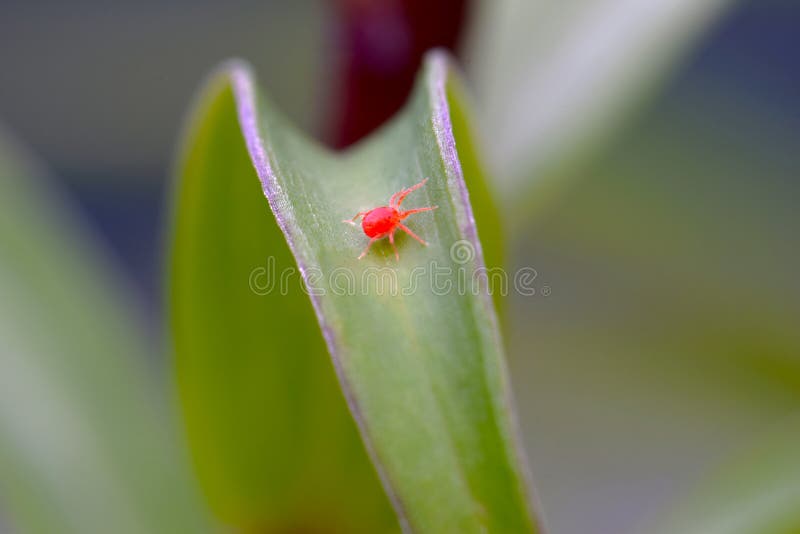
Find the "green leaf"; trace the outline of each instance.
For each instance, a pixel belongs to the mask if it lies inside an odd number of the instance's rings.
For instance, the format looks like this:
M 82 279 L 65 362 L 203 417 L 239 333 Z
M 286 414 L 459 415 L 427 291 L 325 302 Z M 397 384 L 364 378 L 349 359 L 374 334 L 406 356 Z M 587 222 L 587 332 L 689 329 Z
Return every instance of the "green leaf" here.
M 231 523 L 260 529 L 308 527 L 324 531 L 384 531 L 398 526 L 379 484 L 376 469 L 404 529 L 421 532 L 531 532 L 536 530 L 513 428 L 510 397 L 495 313 L 484 282 L 459 290 L 459 280 L 471 281 L 484 264 L 464 177 L 468 181 L 476 214 L 489 237 L 487 255 L 496 267 L 501 255 L 496 219 L 468 134 L 462 91 L 442 53 L 430 54 L 407 106 L 392 122 L 354 150 L 333 154 L 297 132 L 257 90 L 249 67 L 237 62 L 225 65 L 210 82 L 195 111 L 179 167 L 170 284 L 171 316 L 181 394 L 195 460 L 206 492 L 218 513 Z M 428 177 L 428 185 L 409 196 L 404 207 L 437 205 L 439 209 L 407 219 L 409 227 L 431 244 L 427 247 L 398 234 L 399 262 L 386 242 L 377 243 L 363 260 L 356 259 L 368 241 L 361 230 L 341 223 L 357 212 L 386 203 L 393 193 Z M 280 276 L 298 268 L 307 284 L 300 287 L 296 270 L 287 291 L 280 291 Z M 458 153 L 448 103 L 454 104 Z M 430 281 L 431 269 L 439 270 L 438 287 Z M 376 279 L 386 276 L 383 291 Z
M 701 484 L 682 507 L 676 509 L 657 527 L 651 530 L 655 533 L 718 534 L 795 534 L 800 531 L 800 463 L 798 459 L 798 445 L 800 434 L 797 416 L 783 422 L 783 426 L 761 436 L 745 450 L 729 459 Z
M 0 506 L 5 517 L 23 533 L 165 533 L 210 531 L 207 517 L 192 481 L 186 459 L 176 445 L 175 427 L 163 409 L 166 398 L 145 366 L 149 349 L 128 288 L 87 228 L 52 183 L 43 180 L 43 172 L 7 136 L 0 136 L 0 365 Z
M 492 170 L 497 173 L 499 190 L 504 204 L 517 211 L 526 210 L 532 200 L 542 202 L 542 186 L 553 186 L 547 178 L 554 178 L 604 141 L 636 103 L 657 84 L 731 1 L 727 0 L 583 0 L 568 2 L 543 2 L 482 0 L 478 4 L 467 46 L 476 91 L 483 105 L 482 124 Z

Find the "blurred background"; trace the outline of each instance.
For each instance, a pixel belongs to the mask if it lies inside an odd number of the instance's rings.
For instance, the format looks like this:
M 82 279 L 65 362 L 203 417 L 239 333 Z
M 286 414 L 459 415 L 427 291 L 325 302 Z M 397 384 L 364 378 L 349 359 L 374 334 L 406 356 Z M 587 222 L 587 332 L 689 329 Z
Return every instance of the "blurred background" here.
M 344 148 L 371 132 L 402 105 L 424 50 L 442 45 L 455 51 L 476 94 L 476 129 L 483 136 L 508 239 L 509 267 L 533 266 L 549 294 L 509 297 L 507 349 L 521 426 L 544 516 L 553 534 L 640 533 L 732 455 L 800 411 L 800 210 L 800 4 L 793 0 L 742 0 L 738 2 L 581 1 L 565 6 L 553 1 L 273 0 L 134 2 L 0 0 L 0 122 L 42 160 L 121 264 L 156 342 L 162 336 L 160 302 L 165 194 L 184 116 L 206 74 L 221 61 L 235 55 L 253 63 L 262 85 L 295 122 L 322 142 Z

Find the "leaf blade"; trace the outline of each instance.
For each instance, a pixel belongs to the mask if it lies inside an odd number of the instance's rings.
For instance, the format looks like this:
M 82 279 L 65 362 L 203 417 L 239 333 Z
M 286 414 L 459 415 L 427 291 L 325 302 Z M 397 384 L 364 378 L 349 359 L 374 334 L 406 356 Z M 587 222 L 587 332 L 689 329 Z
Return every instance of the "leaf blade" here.
M 224 521 L 256 530 L 306 529 L 337 532 L 390 530 L 394 519 L 372 469 L 363 454 L 357 433 L 338 389 L 315 318 L 294 277 L 289 295 L 265 290 L 271 272 L 289 272 L 295 263 L 262 196 L 255 171 L 242 140 L 230 79 L 231 73 L 247 67 L 231 62 L 214 74 L 198 103 L 182 158 L 181 180 L 176 184 L 171 275 L 171 322 L 180 394 L 197 470 L 211 504 Z M 359 495 L 340 497 L 335 484 L 348 478 L 362 489 Z M 308 435 L 309 429 L 294 420 L 319 425 L 322 436 L 315 447 Z M 288 406 L 285 401 L 299 402 L 305 396 L 318 401 L 318 408 L 307 404 Z M 303 507 L 317 510 L 315 514 L 300 514 Z M 330 467 L 313 457 L 330 461 Z
M 416 89 L 404 112 L 367 142 L 341 155 L 332 154 L 308 141 L 269 106 L 256 89 L 250 71 L 240 65 L 230 70 L 230 81 L 246 143 L 270 206 L 302 273 L 350 409 L 405 529 L 417 531 L 535 531 L 535 526 L 514 431 L 496 316 L 488 290 L 479 282 L 474 293 L 459 294 L 456 290 L 437 295 L 433 284 L 418 286 L 409 294 L 386 293 L 364 282 L 356 292 L 341 293 L 332 275 L 340 274 L 354 283 L 385 272 L 397 287 L 410 284 L 414 267 L 442 265 L 452 268 L 445 281 L 456 284 L 459 276 L 474 275 L 483 265 L 482 252 L 455 144 L 447 102 L 450 69 L 446 58 L 438 53 L 430 56 Z M 363 261 L 355 259 L 365 244 L 364 235 L 340 222 L 355 212 L 384 203 L 391 194 L 424 178 L 430 177 L 430 184 L 408 199 L 409 207 L 437 204 L 440 208 L 408 220 L 413 230 L 432 243 L 428 249 L 409 239 L 399 239 L 401 262 L 395 263 L 390 247 L 377 244 Z M 466 250 L 466 258 L 452 256 L 452 249 L 461 246 Z

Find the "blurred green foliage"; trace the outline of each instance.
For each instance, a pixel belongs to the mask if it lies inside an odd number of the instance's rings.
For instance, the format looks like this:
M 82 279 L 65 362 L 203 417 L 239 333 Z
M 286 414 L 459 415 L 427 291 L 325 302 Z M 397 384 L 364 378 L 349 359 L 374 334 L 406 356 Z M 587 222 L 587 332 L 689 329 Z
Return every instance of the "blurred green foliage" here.
M 747 104 L 724 86 L 712 91 L 703 83 L 682 90 L 633 122 L 602 156 L 577 166 L 576 175 L 563 177 L 572 184 L 545 207 L 512 246 L 514 266 L 533 265 L 552 290 L 550 298 L 512 299 L 509 352 L 527 445 L 543 502 L 553 527 L 576 533 L 587 524 L 573 513 L 574 507 L 596 509 L 591 523 L 602 531 L 647 532 L 645 523 L 671 502 L 699 498 L 690 489 L 718 464 L 800 409 L 800 337 L 795 320 L 800 315 L 799 254 L 793 230 L 800 224 L 794 202 L 800 154 L 790 149 L 797 135 L 766 114 L 749 114 Z M 634 505 L 627 506 L 633 488 L 641 488 Z
M 528 220 L 531 207 L 547 205 L 548 190 L 563 187 L 563 171 L 604 148 L 609 137 L 630 113 L 684 55 L 731 1 L 727 0 L 580 0 L 568 2 L 531 2 L 524 0 L 494 1 L 476 1 L 476 11 L 466 49 L 470 75 L 481 104 L 480 122 L 490 164 L 502 202 L 516 224 Z
M 151 350 L 126 283 L 95 241 L 95 236 L 22 149 L 5 136 L 0 139 L 0 376 L 0 491 L 14 527 L 33 533 L 77 533 L 97 532 L 144 533 L 207 532 L 210 525 L 181 451 L 163 385 L 146 366 Z
M 688 494 L 682 505 L 664 514 L 660 527 L 654 527 L 654 533 L 684 532 L 688 534 L 793 534 L 800 531 L 800 516 L 797 511 L 800 507 L 800 464 L 797 460 L 797 444 L 800 437 L 797 417 L 791 417 L 776 425 L 770 425 L 741 451 L 712 471 L 711 476 Z

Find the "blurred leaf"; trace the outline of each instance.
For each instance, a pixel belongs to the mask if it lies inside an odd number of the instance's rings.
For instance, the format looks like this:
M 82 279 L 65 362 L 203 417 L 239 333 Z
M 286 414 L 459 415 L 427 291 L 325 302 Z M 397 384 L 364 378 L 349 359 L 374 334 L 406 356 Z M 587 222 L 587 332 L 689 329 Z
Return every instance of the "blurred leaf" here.
M 713 534 L 795 534 L 800 531 L 800 464 L 798 460 L 798 444 L 800 440 L 800 422 L 794 417 L 783 427 L 757 439 L 756 443 L 727 462 L 696 491 L 691 493 L 686 506 L 676 511 L 658 527 L 651 530 L 656 533 Z
M 185 462 L 176 446 L 172 422 L 161 410 L 165 399 L 144 367 L 147 357 L 146 338 L 125 285 L 83 224 L 54 187 L 41 179 L 43 173 L 24 157 L 22 151 L 3 136 L 0 143 L 0 373 L 0 506 L 21 532 L 108 533 L 164 533 L 208 531 L 208 526 Z
M 683 81 L 680 88 L 636 120 L 612 150 L 592 160 L 590 179 L 560 196 L 517 247 L 517 265 L 534 265 L 553 293 L 547 298 L 511 298 L 511 333 L 507 344 L 523 428 L 526 432 L 535 478 L 546 481 L 539 492 L 553 532 L 642 533 L 636 526 L 652 519 L 654 511 L 681 497 L 696 484 L 699 474 L 775 422 L 800 409 L 800 279 L 800 250 L 795 245 L 800 213 L 796 208 L 799 160 L 797 128 L 731 95 L 727 82 L 714 87 Z M 594 511 L 588 515 L 575 515 L 574 509 Z
M 484 136 L 488 141 L 490 161 L 498 175 L 501 195 L 507 205 L 518 205 L 530 200 L 533 181 L 572 163 L 576 157 L 604 138 L 641 94 L 653 85 L 730 0 L 583 0 L 576 2 L 531 2 L 526 0 L 480 1 L 468 47 L 477 92 L 484 106 L 482 120 Z M 542 184 L 536 181 L 537 192 Z
M 476 291 L 456 289 L 461 276 L 468 281 L 484 263 L 452 133 L 447 96 L 456 101 L 461 93 L 442 54 L 430 55 L 408 105 L 394 120 L 366 142 L 343 154 L 333 154 L 311 142 L 289 125 L 256 89 L 250 69 L 239 63 L 228 64 L 212 79 L 195 113 L 183 155 L 176 198 L 175 239 L 170 275 L 173 331 L 181 392 L 196 462 L 209 498 L 226 521 L 256 529 L 314 529 L 318 531 L 375 532 L 397 527 L 348 411 L 345 398 L 404 527 L 419 532 L 529 532 L 535 530 L 509 411 L 511 407 L 495 313 L 484 283 Z M 385 203 L 393 193 L 424 178 L 430 177 L 428 185 L 408 198 L 408 206 L 439 205 L 439 210 L 409 218 L 409 226 L 431 243 L 427 249 L 405 236 L 398 237 L 399 263 L 386 243 L 377 243 L 362 261 L 355 259 L 367 243 L 362 231 L 341 223 L 358 211 Z M 493 208 L 477 173 L 468 177 L 476 214 L 493 238 L 486 246 L 490 265 L 498 265 L 500 250 Z M 306 280 L 312 302 L 301 292 L 296 271 L 287 291 L 280 291 L 280 279 L 298 265 Z M 455 103 L 459 137 L 468 134 L 462 102 Z M 328 361 L 314 310 L 334 361 Z M 467 154 L 468 170 L 478 169 L 474 154 Z M 438 287 L 430 282 L 431 269 L 439 269 Z M 472 147 L 471 139 L 459 138 L 459 149 Z M 270 205 L 260 196 L 257 173 Z M 345 395 L 336 387 L 335 368 Z

